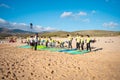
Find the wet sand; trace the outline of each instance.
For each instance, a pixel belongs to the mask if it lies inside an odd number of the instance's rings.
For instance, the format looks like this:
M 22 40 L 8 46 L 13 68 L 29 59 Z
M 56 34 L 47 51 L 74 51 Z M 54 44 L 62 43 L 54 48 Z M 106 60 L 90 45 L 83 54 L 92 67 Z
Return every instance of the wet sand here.
M 0 80 L 120 80 L 120 37 L 96 37 L 97 42 L 90 45 L 93 47 L 92 52 L 85 54 L 81 55 L 77 54 L 78 55 L 73 55 L 65 53 L 58 52 L 42 51 L 36 51 L 29 49 L 24 49 L 15 47 L 21 45 L 20 43 L 12 43 L 0 44 Z

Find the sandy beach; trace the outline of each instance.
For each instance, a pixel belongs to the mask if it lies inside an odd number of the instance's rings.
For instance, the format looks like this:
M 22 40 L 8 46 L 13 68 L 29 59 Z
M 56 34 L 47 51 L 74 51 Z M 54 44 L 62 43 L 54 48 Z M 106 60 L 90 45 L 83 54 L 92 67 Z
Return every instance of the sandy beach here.
M 92 43 L 91 45 L 93 49 L 92 48 L 92 52 L 80 55 L 81 54 L 73 55 L 61 52 L 39 51 L 36 51 L 29 49 L 18 48 L 17 46 L 22 45 L 26 45 L 24 44 L 20 44 L 19 42 L 15 43 L 4 43 L 0 44 L 0 80 L 120 80 L 120 36 L 116 37 L 96 37 L 94 38 L 98 41 L 96 43 Z M 75 44 L 75 43 L 76 42 L 72 43 Z

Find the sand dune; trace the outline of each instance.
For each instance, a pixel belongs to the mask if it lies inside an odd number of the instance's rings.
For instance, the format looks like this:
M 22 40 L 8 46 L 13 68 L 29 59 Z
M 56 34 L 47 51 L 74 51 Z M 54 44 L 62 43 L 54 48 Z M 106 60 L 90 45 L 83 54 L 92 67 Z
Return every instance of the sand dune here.
M 97 42 L 93 44 L 92 43 L 93 51 L 93 52 L 81 55 L 72 55 L 65 53 L 58 52 L 42 51 L 36 51 L 29 49 L 24 49 L 15 47 L 22 44 L 17 43 L 1 44 L 0 45 L 0 80 L 120 80 L 120 56 L 120 37 L 96 37 Z

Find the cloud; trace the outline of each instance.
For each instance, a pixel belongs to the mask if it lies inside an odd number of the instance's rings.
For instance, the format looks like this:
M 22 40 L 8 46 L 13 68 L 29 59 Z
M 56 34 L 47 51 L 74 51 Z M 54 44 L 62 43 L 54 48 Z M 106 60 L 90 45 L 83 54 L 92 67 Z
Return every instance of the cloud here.
M 1 18 L 0 19 L 0 27 L 9 27 L 9 22 L 8 22 L 5 20 Z
M 6 4 L 2 3 L 1 2 L 0 7 L 9 8 L 11 7 Z
M 89 13 L 81 11 L 79 12 L 74 13 L 72 12 L 63 12 L 60 17 L 62 18 L 69 17 L 70 17 L 74 20 L 80 20 L 78 21 L 89 23 L 91 21 L 89 20 L 91 19 L 87 18 L 86 17 L 88 14 Z M 95 13 L 97 11 L 93 10 L 92 13 Z M 84 17 L 81 16 L 86 16 Z
M 6 21 L 4 19 L 0 18 L 0 23 L 6 23 Z
M 72 16 L 72 12 L 64 12 L 61 14 L 61 18 L 68 17 Z
M 1 18 L 0 19 L 0 27 L 3 27 L 11 29 L 19 29 L 27 31 L 31 31 L 32 30 L 33 32 L 37 32 L 48 31 L 58 31 L 58 29 L 55 29 L 51 27 L 44 27 L 39 25 L 35 25 L 34 24 L 33 29 L 30 29 L 30 25 L 29 25 L 25 23 L 24 23 L 10 22 L 5 20 Z
M 86 12 L 82 12 L 82 11 L 77 14 L 80 16 L 86 16 L 88 14 Z
M 97 12 L 94 10 L 92 10 L 91 13 L 94 14 Z
M 19 29 L 27 31 L 31 30 L 29 28 L 29 27 L 30 26 L 24 23 L 19 23 L 13 22 L 9 22 L 9 26 L 11 27 L 8 28 L 13 29 Z
M 89 23 L 90 21 L 90 19 L 85 19 L 81 21 Z
M 35 25 L 37 26 L 34 26 L 34 30 L 38 32 L 45 31 L 57 31 L 59 30 L 49 27 L 43 27 L 39 25 Z
M 87 16 L 87 13 L 86 12 L 82 12 L 82 11 L 78 13 L 68 12 L 63 12 L 60 17 L 62 18 L 69 17 L 74 17 L 72 18 L 76 17 L 74 18 L 81 16 Z
M 113 22 L 109 22 L 107 23 L 103 23 L 103 26 L 106 27 L 110 28 L 114 28 L 118 26 L 118 23 Z

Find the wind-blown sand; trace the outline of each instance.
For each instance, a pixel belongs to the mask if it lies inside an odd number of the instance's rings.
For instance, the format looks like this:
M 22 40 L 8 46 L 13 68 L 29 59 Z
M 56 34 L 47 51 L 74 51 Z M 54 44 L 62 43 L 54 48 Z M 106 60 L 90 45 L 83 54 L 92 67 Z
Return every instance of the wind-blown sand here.
M 96 37 L 97 42 L 92 44 L 93 50 L 93 52 L 81 55 L 72 55 L 65 53 L 58 52 L 42 51 L 36 51 L 29 49 L 24 49 L 15 47 L 19 45 L 19 43 L 0 44 L 0 80 L 120 80 L 120 37 Z

